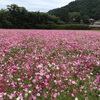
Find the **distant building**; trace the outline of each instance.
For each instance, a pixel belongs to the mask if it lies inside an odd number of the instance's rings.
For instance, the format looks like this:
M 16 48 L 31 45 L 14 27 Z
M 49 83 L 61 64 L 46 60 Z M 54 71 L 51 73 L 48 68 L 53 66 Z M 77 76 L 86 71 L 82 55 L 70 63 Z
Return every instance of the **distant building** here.
M 96 21 L 92 24 L 89 25 L 90 28 L 99 29 L 100 29 L 100 20 Z
M 89 19 L 90 24 L 94 24 L 95 20 L 92 18 Z
M 97 21 L 93 23 L 96 25 L 100 25 L 100 20 Z

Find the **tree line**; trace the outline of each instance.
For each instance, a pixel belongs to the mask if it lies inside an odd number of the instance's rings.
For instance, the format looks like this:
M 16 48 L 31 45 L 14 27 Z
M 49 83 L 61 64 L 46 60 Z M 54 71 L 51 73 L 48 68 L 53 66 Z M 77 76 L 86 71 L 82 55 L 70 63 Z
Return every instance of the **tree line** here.
M 25 7 L 21 7 L 15 4 L 10 4 L 12 5 L 7 5 L 7 8 L 5 9 L 1 9 L 0 12 L 0 28 L 9 29 L 89 29 L 89 26 L 81 23 L 79 25 L 79 18 L 80 14 L 78 13 L 72 12 L 74 13 L 69 13 L 70 17 L 70 19 L 72 22 L 72 23 L 69 23 L 67 17 L 64 17 L 63 15 L 67 13 L 62 12 L 64 13 L 60 13 L 61 17 L 62 16 L 62 20 L 58 15 L 58 17 L 54 15 L 47 13 L 42 12 L 38 12 L 28 11 Z M 74 20 L 74 23 L 72 19 L 73 19 L 73 17 L 77 18 L 77 24 Z
M 17 28 L 22 29 L 30 29 L 41 28 L 45 27 L 50 28 L 52 28 L 53 25 L 57 25 L 58 24 L 63 23 L 59 18 L 55 16 L 48 13 L 38 12 L 32 12 L 28 11 L 25 7 L 19 7 L 19 6 L 15 4 L 10 4 L 12 5 L 7 5 L 7 9 L 1 9 L 0 12 L 0 28 L 12 28 L 19 29 Z

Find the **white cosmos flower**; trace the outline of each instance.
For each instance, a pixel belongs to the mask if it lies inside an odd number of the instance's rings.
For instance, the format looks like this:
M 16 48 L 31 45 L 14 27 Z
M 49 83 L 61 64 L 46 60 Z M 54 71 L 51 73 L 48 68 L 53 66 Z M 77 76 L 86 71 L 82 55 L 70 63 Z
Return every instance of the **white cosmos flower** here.
M 88 97 L 85 97 L 85 100 L 89 100 Z
M 38 68 L 42 68 L 43 66 L 43 64 L 41 64 L 36 67 Z
M 76 100 L 78 100 L 77 96 L 75 99 Z
M 17 100 L 23 100 L 23 98 L 21 94 L 18 98 L 15 99 Z
M 29 90 L 28 93 L 29 93 L 33 92 Z

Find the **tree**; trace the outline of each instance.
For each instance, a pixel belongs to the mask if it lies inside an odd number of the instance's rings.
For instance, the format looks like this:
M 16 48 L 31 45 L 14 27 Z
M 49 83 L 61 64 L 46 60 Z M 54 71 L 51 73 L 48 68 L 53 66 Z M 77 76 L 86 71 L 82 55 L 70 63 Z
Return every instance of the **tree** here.
M 87 15 L 83 15 L 82 19 L 85 24 L 89 24 L 89 16 Z
M 9 12 L 5 11 L 7 10 L 1 9 L 0 12 L 0 27 L 2 28 L 6 28 L 4 27 L 8 28 L 12 28 L 12 23 L 10 21 L 10 16 Z
M 70 12 L 68 13 L 69 17 L 69 22 L 73 22 L 71 23 L 78 22 L 79 23 L 81 19 L 81 17 L 80 12 Z
M 29 28 L 27 29 L 37 28 L 38 25 L 40 27 L 38 28 L 43 28 L 42 24 L 43 25 L 44 23 L 44 26 L 48 26 L 48 28 L 59 23 L 60 21 L 61 20 L 57 17 L 53 15 L 47 14 L 49 13 L 34 12 L 30 12 L 25 9 L 27 8 L 21 7 L 15 4 L 10 4 L 12 5 L 7 5 L 7 9 L 3 10 L 0 10 L 0 27 L 5 28 L 21 28 L 19 29 Z

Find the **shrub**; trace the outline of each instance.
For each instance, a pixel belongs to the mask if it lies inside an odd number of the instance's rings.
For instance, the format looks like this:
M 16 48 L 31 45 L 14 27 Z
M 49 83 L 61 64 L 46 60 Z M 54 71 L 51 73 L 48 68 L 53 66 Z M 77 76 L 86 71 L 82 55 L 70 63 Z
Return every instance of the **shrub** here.
M 82 24 L 66 24 L 58 25 L 54 23 L 49 23 L 51 24 L 37 24 L 36 27 L 38 29 L 67 29 L 80 30 L 86 30 L 90 29 L 89 26 L 90 25 Z
M 79 29 L 83 30 L 87 30 L 90 29 L 89 26 L 90 25 L 82 24 L 66 24 L 65 27 L 65 29 L 72 29 L 81 30 Z

